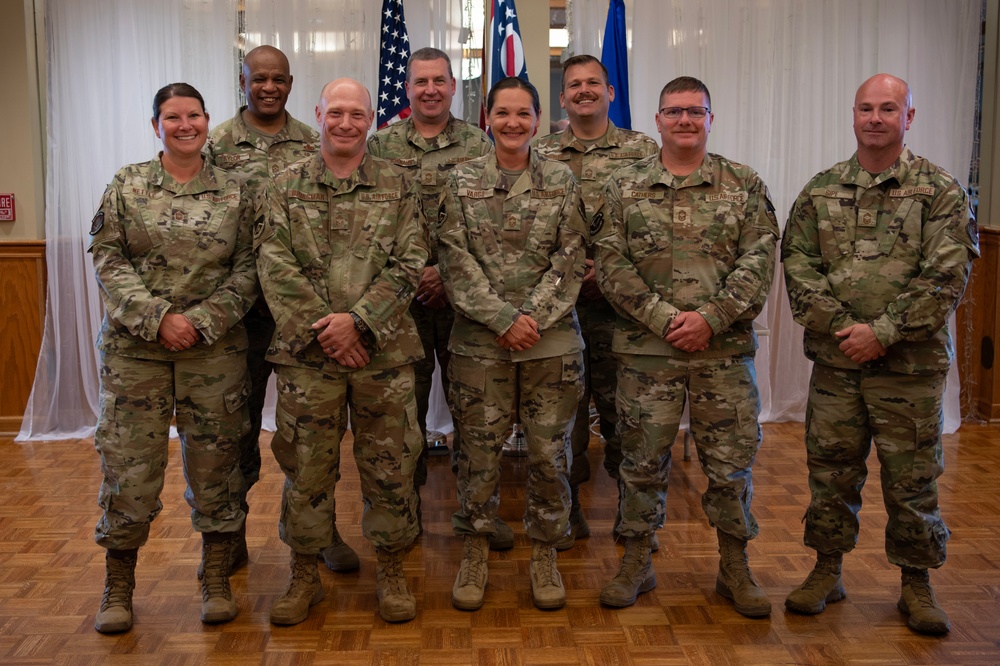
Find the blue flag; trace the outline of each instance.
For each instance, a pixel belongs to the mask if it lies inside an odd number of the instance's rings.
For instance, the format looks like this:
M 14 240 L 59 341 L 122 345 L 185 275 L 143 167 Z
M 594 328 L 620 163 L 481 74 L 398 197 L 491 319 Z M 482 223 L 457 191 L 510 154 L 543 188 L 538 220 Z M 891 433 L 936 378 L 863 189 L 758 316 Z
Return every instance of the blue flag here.
M 625 11 L 624 0 L 610 0 L 609 8 L 603 41 L 601 61 L 608 71 L 609 83 L 614 88 L 615 98 L 609 105 L 609 118 L 619 128 L 632 129 L 629 96 Z
M 528 81 L 523 45 L 521 39 L 514 0 L 492 0 L 491 17 L 491 63 L 489 83 L 491 87 L 507 76 L 515 76 Z
M 404 86 L 405 82 L 405 70 L 410 54 L 409 44 L 403 9 L 402 0 L 383 0 L 380 33 L 379 75 L 376 122 L 377 128 L 382 128 L 391 123 L 409 117 L 411 109 Z

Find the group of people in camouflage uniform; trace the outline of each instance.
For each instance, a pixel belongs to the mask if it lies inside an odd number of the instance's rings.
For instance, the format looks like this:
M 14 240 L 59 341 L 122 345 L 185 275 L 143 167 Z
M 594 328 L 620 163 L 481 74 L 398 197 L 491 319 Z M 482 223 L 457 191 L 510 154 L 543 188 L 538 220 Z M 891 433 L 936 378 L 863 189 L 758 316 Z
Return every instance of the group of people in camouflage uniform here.
M 93 219 L 90 246 L 107 311 L 101 332 L 101 415 L 95 440 L 104 472 L 96 539 L 107 551 L 106 586 L 95 628 L 107 634 L 130 629 L 137 554 L 159 509 L 170 419 L 175 411 L 194 529 L 202 534 L 203 622 L 226 622 L 237 615 L 228 576 L 246 563 L 247 493 L 260 474 L 259 431 L 266 382 L 275 369 L 278 400 L 272 451 L 285 476 L 278 535 L 292 549 L 288 586 L 269 611 L 275 625 L 299 624 L 324 597 L 317 561 L 338 572 L 358 569 L 358 555 L 340 538 L 334 516 L 341 441 L 350 421 L 364 504 L 362 532 L 375 548 L 379 615 L 389 623 L 414 619 L 417 607 L 402 571 L 403 554 L 419 535 L 428 397 L 436 359 L 455 426 L 453 460 L 459 504 L 451 523 L 465 543 L 451 598 L 456 609 L 475 610 L 485 604 L 489 551 L 514 547 L 513 530 L 498 518 L 501 452 L 513 423 L 521 423 L 529 452 L 524 530 L 532 545 L 529 579 L 536 607 L 560 609 L 567 598 L 555 555 L 590 533 L 579 496 L 588 477 L 589 412 L 593 398 L 606 447 L 605 467 L 620 489 L 614 532 L 625 543 L 619 571 L 601 590 L 601 603 L 623 608 L 657 585 L 652 560 L 664 518 L 671 450 L 685 407 L 708 486 L 701 503 L 720 543 L 716 590 L 746 617 L 767 617 L 772 606 L 749 569 L 746 543 L 759 532 L 752 510 L 752 464 L 761 443 L 753 325 L 771 287 L 781 233 L 766 186 L 751 168 L 706 151 L 714 116 L 708 88 L 694 77 L 678 77 L 663 88 L 655 118 L 661 147 L 643 134 L 615 127 L 607 113 L 615 92 L 599 59 L 578 55 L 564 62 L 560 99 L 570 127 L 534 141 L 541 113 L 537 90 L 523 79 L 505 78 L 490 91 L 486 106 L 492 138 L 449 113 L 456 83 L 447 54 L 433 48 L 415 51 L 406 67 L 411 116 L 368 137 L 374 115 L 369 91 L 352 79 L 337 79 L 324 86 L 316 110 L 317 133 L 284 111 L 293 80 L 284 53 L 264 45 L 247 54 L 239 80 L 248 104 L 210 133 L 202 96 L 184 83 L 164 87 L 154 99 L 152 125 L 164 148 L 155 160 L 119 170 Z M 805 544 L 817 552 L 816 568 L 785 600 L 788 610 L 812 614 L 843 598 L 842 559 L 856 544 L 861 493 L 872 440 L 882 464 L 888 558 L 903 570 L 899 608 L 917 632 L 941 634 L 951 627 L 930 586 L 928 570 L 943 565 L 948 531 L 939 514 L 936 479 L 942 473 L 941 402 L 953 350 L 946 322 L 963 292 L 979 242 L 967 195 L 954 178 L 904 146 L 914 113 L 909 87 L 899 78 L 879 74 L 861 84 L 854 103 L 855 155 L 811 179 L 793 206 L 780 247 L 793 315 L 805 328 L 806 354 L 814 363 L 805 428 L 811 502 L 806 514 Z

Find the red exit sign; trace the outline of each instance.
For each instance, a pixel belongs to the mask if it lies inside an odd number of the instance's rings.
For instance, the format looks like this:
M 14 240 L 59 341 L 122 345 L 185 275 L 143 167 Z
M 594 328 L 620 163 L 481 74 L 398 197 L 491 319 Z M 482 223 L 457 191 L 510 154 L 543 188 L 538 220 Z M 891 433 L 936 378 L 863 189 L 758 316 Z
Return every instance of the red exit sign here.
M 0 194 L 0 221 L 15 221 L 15 211 L 14 194 Z

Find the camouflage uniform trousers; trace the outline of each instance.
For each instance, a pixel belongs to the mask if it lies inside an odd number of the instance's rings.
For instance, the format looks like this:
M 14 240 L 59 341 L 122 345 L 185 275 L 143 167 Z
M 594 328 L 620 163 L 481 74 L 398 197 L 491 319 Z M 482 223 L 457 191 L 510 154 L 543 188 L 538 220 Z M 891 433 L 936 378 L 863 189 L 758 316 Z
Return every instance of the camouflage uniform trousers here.
M 185 499 L 191 507 L 192 526 L 196 531 L 234 533 L 242 527 L 245 515 L 239 504 L 244 482 L 239 467 L 238 443 L 248 427 L 246 402 L 249 391 L 244 352 L 176 361 L 147 360 L 101 353 L 101 399 L 100 416 L 95 436 L 95 446 L 101 458 L 103 479 L 99 493 L 99 504 L 104 512 L 95 529 L 95 541 L 108 549 L 135 549 L 147 543 L 150 524 L 163 508 L 160 499 L 167 462 L 170 421 L 176 411 L 176 423 L 181 445 L 181 458 L 187 483 Z
M 617 407 L 624 460 L 620 468 L 624 491 L 620 511 L 622 519 L 617 532 L 623 536 L 632 537 L 647 534 L 663 527 L 672 449 L 684 408 L 686 391 L 690 406 L 690 425 L 702 469 L 708 479 L 708 487 L 702 497 L 702 506 L 712 526 L 734 537 L 745 539 L 755 538 L 759 528 L 751 512 L 753 489 L 751 467 L 761 442 L 761 431 L 758 421 L 760 402 L 752 354 L 693 360 L 651 355 L 619 354 Z
M 441 379 L 446 398 L 456 426 L 453 436 L 453 451 L 457 451 L 460 441 L 454 410 L 451 406 L 448 390 L 449 385 L 447 371 L 451 354 L 447 349 L 454 318 L 454 311 L 449 307 L 437 309 L 427 307 L 414 299 L 408 310 L 413 317 L 424 352 L 424 358 L 414 363 L 415 389 L 419 422 L 422 436 L 426 442 L 427 430 L 426 421 L 429 408 L 429 399 L 432 388 L 432 378 L 435 367 L 435 357 L 441 368 Z M 427 480 L 427 451 L 426 446 L 418 461 L 414 480 L 415 486 L 423 486 Z
M 280 539 L 298 553 L 318 554 L 331 543 L 335 505 L 334 493 L 339 474 L 341 442 L 348 426 L 348 408 L 354 437 L 353 451 L 359 472 L 363 500 L 362 533 L 374 546 L 396 552 L 411 544 L 417 535 L 417 525 L 410 510 L 414 492 L 413 478 L 416 461 L 422 447 L 416 417 L 412 365 L 404 365 L 389 369 L 328 373 L 313 369 L 279 365 L 277 369 L 277 429 L 272 441 L 272 451 L 286 478 L 283 489 L 279 531 Z
M 246 509 L 246 494 L 259 478 L 261 463 L 259 444 L 259 438 L 262 426 L 262 414 L 265 402 L 267 383 L 274 367 L 265 357 L 275 329 L 275 322 L 262 298 L 260 298 L 243 319 L 247 332 L 249 344 L 247 352 L 247 368 L 251 386 L 251 392 L 248 402 L 250 425 L 248 432 L 240 441 L 240 469 L 245 479 L 245 490 L 242 499 L 243 504 Z
M 874 441 L 881 468 L 882 495 L 888 516 L 885 547 L 890 564 L 930 569 L 941 566 L 946 560 L 946 544 L 950 533 L 940 515 L 936 479 L 943 473 L 942 402 L 946 374 L 912 375 L 884 371 L 839 369 L 817 363 L 813 366 L 806 420 L 806 443 L 811 499 L 806 515 L 805 546 L 826 554 L 849 552 L 856 546 L 859 528 L 858 514 L 862 503 L 861 492 L 867 477 L 866 461 Z
M 605 453 L 604 466 L 611 478 L 619 480 L 619 467 L 622 459 L 620 439 L 617 432 L 617 415 L 615 399 L 617 382 L 616 374 L 617 359 L 612 350 L 612 344 L 616 314 L 605 299 L 577 303 L 577 312 L 586 345 L 584 352 L 585 378 L 585 391 L 579 405 L 572 433 L 572 464 L 570 472 L 570 488 L 576 488 L 591 478 L 590 464 L 587 453 L 591 436 L 590 425 L 590 406 L 592 397 L 599 416 L 600 432 L 605 442 Z
M 570 493 L 568 474 L 572 454 L 569 439 L 574 417 L 582 392 L 582 353 L 519 362 L 453 355 L 449 367 L 451 396 L 465 440 L 457 453 L 459 510 L 451 519 L 457 535 L 493 534 L 499 503 L 500 467 L 503 445 L 517 416 L 523 426 L 528 453 L 528 471 L 524 525 L 529 538 L 553 544 L 565 536 L 569 528 Z

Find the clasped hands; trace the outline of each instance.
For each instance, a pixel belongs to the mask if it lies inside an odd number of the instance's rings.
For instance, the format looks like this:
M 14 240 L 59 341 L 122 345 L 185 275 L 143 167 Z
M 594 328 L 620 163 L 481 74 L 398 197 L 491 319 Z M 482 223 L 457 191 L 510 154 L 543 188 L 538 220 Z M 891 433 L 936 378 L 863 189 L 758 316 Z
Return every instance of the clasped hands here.
M 188 349 L 196 344 L 201 337 L 201 333 L 197 330 L 188 318 L 182 314 L 168 313 L 162 319 L 158 329 L 157 340 L 163 347 L 172 352 L 176 352 Z
M 887 350 L 878 340 L 870 324 L 853 324 L 836 332 L 835 336 L 843 341 L 839 345 L 840 350 L 851 360 L 857 363 L 862 363 L 876 359 L 885 355 Z
M 713 332 L 711 327 L 702 315 L 695 311 L 685 311 L 679 313 L 669 324 L 667 333 L 663 339 L 675 348 L 687 352 L 697 352 L 706 350 Z
M 317 338 L 325 355 L 341 365 L 356 369 L 364 368 L 370 361 L 370 357 L 359 332 L 355 327 L 353 319 L 349 313 L 333 313 L 323 317 L 311 325 L 312 330 L 320 331 Z
M 537 322 L 529 315 L 523 313 L 513 323 L 504 334 L 494 339 L 503 349 L 511 351 L 525 351 L 535 345 L 540 339 Z
M 443 282 L 437 268 L 433 266 L 426 266 L 423 270 L 422 276 L 415 295 L 415 299 L 424 306 L 434 309 L 441 309 L 447 306 L 449 302 L 445 291 Z

